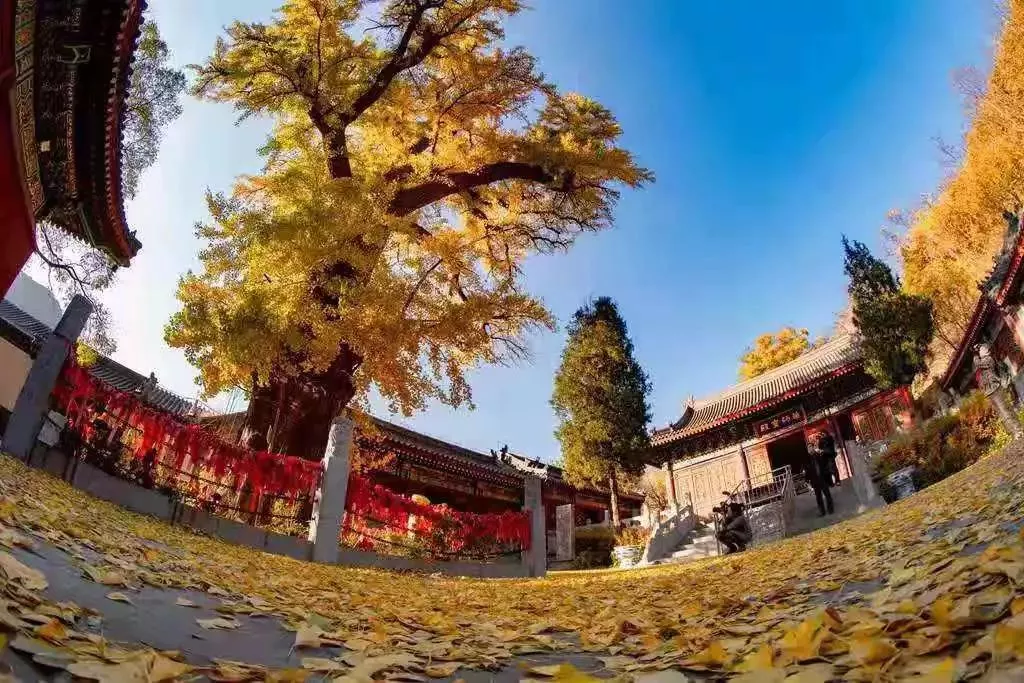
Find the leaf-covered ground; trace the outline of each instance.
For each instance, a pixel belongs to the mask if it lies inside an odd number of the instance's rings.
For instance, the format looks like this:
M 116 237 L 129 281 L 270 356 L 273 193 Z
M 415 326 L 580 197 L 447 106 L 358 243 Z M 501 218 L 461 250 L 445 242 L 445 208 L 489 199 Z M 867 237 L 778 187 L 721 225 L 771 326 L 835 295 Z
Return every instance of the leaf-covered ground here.
M 831 528 L 735 556 L 686 565 L 625 572 L 572 573 L 539 580 L 473 580 L 415 576 L 310 564 L 227 545 L 103 503 L 6 457 L 0 458 L 0 523 L 0 579 L 5 585 L 0 627 L 8 632 L 7 646 L 34 658 L 37 665 L 91 679 L 154 681 L 202 675 L 218 680 L 387 679 L 455 678 L 469 669 L 496 669 L 538 652 L 553 653 L 556 662 L 582 652 L 597 654 L 609 675 L 680 680 L 685 676 L 764 681 L 891 680 L 1024 680 L 1024 456 L 1014 447 L 910 499 Z M 198 589 L 220 602 L 218 616 L 196 616 L 198 629 L 245 639 L 238 615 L 265 615 L 289 631 L 297 653 L 311 652 L 292 670 L 272 672 L 225 661 L 197 669 L 175 652 L 157 652 L 140 644 L 113 645 L 99 635 L 103 618 L 69 602 L 48 600 L 47 577 L 16 558 L 32 546 L 65 550 L 85 578 L 110 589 L 106 597 L 118 609 L 132 608 L 144 588 Z M 523 669 L 522 677 L 581 681 L 585 676 L 569 666 Z M 180 598 L 176 607 L 190 611 L 189 599 Z

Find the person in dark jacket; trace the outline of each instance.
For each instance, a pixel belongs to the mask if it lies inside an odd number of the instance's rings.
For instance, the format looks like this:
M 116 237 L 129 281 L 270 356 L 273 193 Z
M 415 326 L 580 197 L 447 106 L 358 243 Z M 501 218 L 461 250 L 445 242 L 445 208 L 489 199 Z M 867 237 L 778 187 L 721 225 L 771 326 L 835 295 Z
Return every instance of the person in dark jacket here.
M 743 512 L 743 505 L 731 501 L 726 508 L 718 535 L 718 539 L 727 549 L 726 554 L 744 551 L 752 539 L 752 532 L 749 522 Z
M 818 450 L 818 456 L 820 459 L 819 467 L 825 475 L 824 480 L 829 487 L 839 484 L 839 478 L 838 469 L 836 461 L 837 457 L 837 453 L 835 441 L 830 432 L 826 429 L 819 433 L 817 442 Z
M 804 462 L 804 471 L 807 482 L 814 492 L 820 517 L 834 512 L 834 505 L 829 488 L 828 482 L 829 472 L 824 458 L 815 444 L 813 453 L 809 453 L 807 458 Z

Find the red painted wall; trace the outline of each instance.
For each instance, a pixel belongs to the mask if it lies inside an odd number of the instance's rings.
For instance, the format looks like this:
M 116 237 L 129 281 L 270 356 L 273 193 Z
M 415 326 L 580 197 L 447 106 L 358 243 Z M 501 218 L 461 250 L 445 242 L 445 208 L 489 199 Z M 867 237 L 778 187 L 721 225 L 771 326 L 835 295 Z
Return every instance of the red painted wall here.
M 11 91 L 14 81 L 13 34 L 13 3 L 0 2 L 0 106 L 0 298 L 5 294 L 35 248 L 34 220 L 28 206 L 18 164 L 20 150 L 15 141 L 15 124 L 11 104 Z

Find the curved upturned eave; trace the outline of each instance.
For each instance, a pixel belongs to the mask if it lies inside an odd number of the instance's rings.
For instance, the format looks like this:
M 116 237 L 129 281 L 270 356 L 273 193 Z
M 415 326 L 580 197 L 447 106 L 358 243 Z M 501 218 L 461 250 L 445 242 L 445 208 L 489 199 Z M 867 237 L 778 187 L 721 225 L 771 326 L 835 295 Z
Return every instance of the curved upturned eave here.
M 105 219 L 114 241 L 110 254 L 120 265 L 127 266 L 141 246 L 129 230 L 125 212 L 122 173 L 123 136 L 124 122 L 123 110 L 127 99 L 133 62 L 141 33 L 142 13 L 146 5 L 145 0 L 128 0 L 124 8 L 116 45 L 113 70 L 107 99 L 104 155 L 106 175 L 105 182 Z

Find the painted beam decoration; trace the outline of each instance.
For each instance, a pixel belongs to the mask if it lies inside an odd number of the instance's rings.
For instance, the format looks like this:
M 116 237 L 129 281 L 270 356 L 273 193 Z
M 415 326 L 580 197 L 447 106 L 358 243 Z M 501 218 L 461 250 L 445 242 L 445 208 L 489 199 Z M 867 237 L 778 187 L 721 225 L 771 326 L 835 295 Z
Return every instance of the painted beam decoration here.
M 756 436 L 761 437 L 776 431 L 780 430 L 803 423 L 806 419 L 806 415 L 802 406 L 799 406 L 775 415 L 765 420 L 755 422 L 754 427 Z

